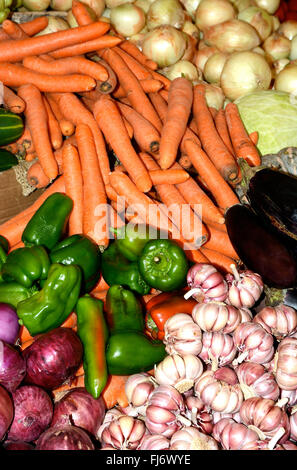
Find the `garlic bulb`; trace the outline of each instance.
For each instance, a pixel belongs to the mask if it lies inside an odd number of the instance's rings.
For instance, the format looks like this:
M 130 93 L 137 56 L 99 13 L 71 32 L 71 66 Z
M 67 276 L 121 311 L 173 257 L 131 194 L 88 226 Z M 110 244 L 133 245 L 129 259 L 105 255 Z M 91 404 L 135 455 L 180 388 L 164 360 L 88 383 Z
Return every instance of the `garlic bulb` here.
M 166 352 L 169 354 L 177 354 L 182 355 L 189 354 L 198 355 L 202 348 L 202 335 L 200 327 L 194 322 L 191 316 L 187 314 L 180 313 L 174 315 L 165 322 L 164 329 L 164 339 L 163 341 L 166 346 Z
M 193 387 L 195 380 L 200 377 L 203 372 L 203 365 L 200 359 L 192 354 L 181 356 L 174 354 L 167 357 L 156 366 L 154 372 L 155 380 L 161 385 L 170 385 L 176 388 L 181 394 Z

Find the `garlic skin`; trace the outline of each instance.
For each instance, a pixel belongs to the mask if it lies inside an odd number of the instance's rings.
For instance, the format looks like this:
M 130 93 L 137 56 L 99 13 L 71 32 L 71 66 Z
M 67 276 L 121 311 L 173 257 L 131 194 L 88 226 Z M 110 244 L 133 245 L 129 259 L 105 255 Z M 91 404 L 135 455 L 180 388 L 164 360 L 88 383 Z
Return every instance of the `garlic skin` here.
M 283 304 L 280 304 L 274 307 L 265 307 L 258 312 L 254 318 L 253 322 L 260 324 L 264 329 L 275 337 L 279 341 L 285 337 L 294 334 L 297 330 L 297 314 L 296 310 L 290 307 Z
M 267 372 L 264 366 L 260 364 L 251 362 L 244 362 L 237 367 L 236 371 L 242 391 L 243 391 L 245 399 L 253 397 L 258 397 L 270 399 L 276 401 L 280 394 L 280 390 L 277 384 L 274 376 L 272 372 Z
M 236 307 L 239 308 L 243 307 L 252 308 L 259 299 L 263 292 L 264 284 L 260 275 L 249 270 L 238 272 L 234 264 L 230 266 L 234 275 L 228 274 L 225 276 L 229 285 L 229 289 L 227 302 Z
M 235 422 L 232 418 L 223 418 L 215 424 L 213 431 L 213 437 L 219 442 L 220 442 L 224 450 L 242 450 L 248 446 L 255 445 L 259 437 L 257 433 L 243 424 Z
M 280 342 L 277 350 L 276 367 L 276 380 L 280 388 L 290 391 L 291 390 L 295 390 L 297 387 L 297 338 L 290 337 L 286 337 Z
M 213 414 L 209 412 L 204 404 L 198 397 L 193 396 L 189 396 L 185 398 L 186 411 L 185 415 L 192 423 L 197 429 L 205 434 L 211 434 L 213 429 Z
M 144 415 L 147 406 L 148 400 L 156 385 L 154 380 L 149 374 L 145 373 L 138 373 L 130 376 L 127 380 L 125 386 L 125 392 L 129 403 L 131 408 L 131 412 L 134 417 L 140 414 Z
M 174 433 L 170 441 L 170 449 L 173 450 L 219 450 L 218 443 L 212 437 L 200 432 L 197 428 L 193 427 L 186 427 Z
M 231 363 L 236 356 L 237 352 L 232 336 L 218 332 L 214 333 L 210 332 L 204 332 L 202 336 L 202 349 L 199 356 L 206 364 L 211 364 L 213 369 L 216 370 L 217 368 Z
M 137 450 L 166 450 L 170 449 L 170 441 L 165 436 L 158 434 L 149 434 L 144 436 L 140 445 Z
M 204 263 L 197 263 L 189 269 L 187 276 L 187 283 L 191 290 L 184 295 L 186 299 L 191 296 L 199 302 L 207 302 L 214 301 L 223 302 L 227 298 L 228 292 L 228 286 L 222 274 L 212 265 Z
M 164 348 L 169 355 L 176 354 L 183 356 L 189 354 L 198 355 L 202 348 L 202 333 L 200 327 L 195 323 L 190 315 L 182 313 L 179 313 L 174 315 L 165 322 L 164 329 L 164 337 L 163 341 L 166 347 Z
M 203 365 L 201 361 L 197 356 L 191 355 L 187 355 L 181 356 L 175 354 L 168 356 L 155 367 L 154 374 L 156 382 L 161 385 L 170 385 L 176 388 L 180 393 L 184 393 L 193 387 L 194 381 L 202 375 L 203 371 Z
M 125 416 L 120 416 L 106 424 L 102 430 L 99 429 L 100 441 L 103 446 L 111 446 L 115 449 L 122 450 L 135 450 L 139 445 L 142 439 L 146 432 L 145 424 L 139 419 L 123 415 Z
M 210 302 L 206 304 L 202 303 L 198 304 L 193 308 L 192 315 L 193 320 L 198 324 L 202 331 L 207 332 L 220 332 L 228 334 L 233 332 L 241 322 L 241 315 L 237 308 L 226 304 L 222 302 Z
M 272 335 L 267 332 L 261 325 L 251 322 L 246 322 L 239 325 L 233 334 L 233 339 L 236 346 L 241 353 L 239 357 L 232 363 L 236 365 L 243 361 L 243 360 L 263 364 L 270 361 L 273 357 L 274 354 L 273 339 Z

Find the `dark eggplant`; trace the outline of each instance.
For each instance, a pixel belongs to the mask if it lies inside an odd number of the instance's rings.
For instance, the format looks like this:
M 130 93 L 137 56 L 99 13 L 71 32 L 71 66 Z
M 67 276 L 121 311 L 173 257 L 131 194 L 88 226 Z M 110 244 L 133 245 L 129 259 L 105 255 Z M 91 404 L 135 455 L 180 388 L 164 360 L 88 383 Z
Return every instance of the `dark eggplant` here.
M 257 172 L 250 180 L 247 195 L 249 201 L 252 207 L 257 213 L 261 217 L 283 236 L 288 237 L 290 239 L 297 240 L 297 177 L 286 173 L 269 168 L 265 168 Z
M 275 233 L 268 229 L 260 217 L 255 214 L 248 205 L 237 204 L 229 208 L 225 216 L 227 230 L 232 244 L 239 257 L 248 269 L 260 274 L 267 286 L 282 289 L 296 286 L 297 280 L 297 263 L 291 251 Z

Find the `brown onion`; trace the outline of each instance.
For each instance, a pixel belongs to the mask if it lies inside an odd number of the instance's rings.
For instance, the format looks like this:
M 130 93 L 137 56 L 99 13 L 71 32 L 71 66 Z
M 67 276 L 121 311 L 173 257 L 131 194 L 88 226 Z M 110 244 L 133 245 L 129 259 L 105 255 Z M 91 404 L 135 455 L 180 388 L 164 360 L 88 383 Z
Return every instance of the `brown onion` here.
M 226 277 L 228 281 L 229 286 L 228 299 L 228 303 L 238 308 L 244 307 L 251 308 L 259 299 L 263 291 L 264 285 L 262 279 L 260 275 L 249 270 L 238 272 L 235 265 L 232 263 L 231 268 L 233 272 L 233 277 L 230 273 Z
M 205 302 L 216 301 L 223 302 L 227 298 L 228 290 L 227 284 L 223 276 L 214 266 L 204 263 L 197 263 L 189 269 L 187 276 L 187 283 L 190 289 L 184 296 L 187 300 L 191 296 L 199 302 Z
M 238 310 L 234 307 L 226 304 L 222 302 L 213 302 L 215 301 L 205 304 L 201 303 L 196 305 L 192 311 L 192 318 L 199 326 L 204 332 L 219 332 L 227 334 L 233 332 L 241 322 L 241 316 Z
M 6 433 L 13 419 L 13 413 L 14 415 L 13 407 L 13 403 L 8 393 L 5 388 L 0 385 L 0 442 Z
M 98 437 L 103 446 L 111 446 L 115 449 L 124 450 L 132 450 L 137 449 L 146 431 L 145 426 L 142 420 L 129 416 L 122 415 L 118 417 L 107 423 L 102 424 L 98 432 Z
M 275 380 L 273 373 L 266 371 L 263 365 L 251 362 L 244 362 L 237 367 L 236 371 L 245 399 L 255 396 L 277 400 L 280 394 L 279 388 Z
M 206 46 L 201 49 L 197 50 L 195 56 L 194 54 L 193 62 L 196 67 L 202 72 L 204 71 L 205 64 L 212 55 L 218 52 L 218 49 L 215 47 L 210 47 Z M 199 45 L 202 42 L 200 41 Z
M 296 37 L 297 31 L 297 21 L 295 20 L 288 20 L 281 23 L 277 31 L 277 32 L 285 37 L 290 40 L 292 40 L 295 35 Z
M 236 19 L 232 19 L 212 26 L 204 31 L 204 40 L 207 45 L 217 47 L 221 52 L 228 53 L 248 51 L 260 45 L 261 41 L 255 29 L 250 25 L 244 21 Z
M 201 432 L 197 428 L 191 427 L 186 427 L 183 429 L 179 430 L 172 435 L 170 442 L 170 449 L 173 450 L 218 450 L 218 443 L 211 437 Z
M 233 364 L 237 364 L 245 360 L 252 362 L 261 363 L 269 362 L 272 358 L 274 354 L 273 338 L 260 324 L 249 322 L 245 322 L 238 326 L 233 335 L 234 342 L 238 349 L 242 354 L 235 360 Z
M 51 427 L 42 433 L 39 438 L 36 445 L 36 450 L 94 450 L 94 446 L 90 438 L 86 432 L 82 429 L 75 426 L 66 426 L 62 427 L 57 427 L 59 428 Z
M 232 362 L 237 353 L 232 336 L 218 332 L 214 333 L 204 332 L 202 336 L 202 349 L 199 356 L 204 362 L 212 365 L 213 370 L 216 370 L 217 368 Z
M 227 418 L 223 418 L 215 424 L 213 431 L 213 435 L 216 440 L 221 443 L 223 449 L 228 450 L 241 450 L 248 445 L 254 445 L 258 439 L 258 435 L 255 431 L 250 429 L 243 424 L 235 422 L 233 419 Z
M 181 355 L 188 354 L 198 355 L 202 348 L 202 333 L 200 327 L 195 323 L 190 315 L 181 313 L 178 313 L 169 318 L 165 323 L 164 328 L 164 337 L 163 341 L 166 346 L 166 352 L 169 354 L 177 354 Z
M 276 32 L 274 33 L 265 40 L 262 46 L 268 57 L 273 61 L 289 57 L 290 52 L 291 48 L 291 44 L 290 40 L 285 37 L 280 35 Z
M 293 390 L 297 388 L 297 338 L 293 338 L 287 337 L 280 342 L 277 350 L 276 369 L 276 380 L 280 388 L 287 390 Z
M 284 304 L 280 304 L 272 308 L 269 306 L 262 309 L 257 313 L 253 320 L 254 322 L 259 324 L 267 331 L 274 336 L 279 340 L 296 332 L 297 328 L 297 312 L 292 308 Z

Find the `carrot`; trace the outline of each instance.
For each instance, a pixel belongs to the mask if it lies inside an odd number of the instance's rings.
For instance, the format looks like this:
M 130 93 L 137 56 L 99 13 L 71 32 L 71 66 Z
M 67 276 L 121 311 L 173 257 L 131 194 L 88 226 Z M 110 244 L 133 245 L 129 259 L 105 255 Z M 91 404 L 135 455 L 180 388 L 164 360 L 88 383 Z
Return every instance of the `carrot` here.
M 187 257 L 191 262 L 196 263 L 203 263 L 210 264 L 209 260 L 208 259 L 205 254 L 202 253 L 201 249 L 199 250 L 186 250 L 185 253 Z
M 47 115 L 40 91 L 32 84 L 28 84 L 20 87 L 17 94 L 25 101 L 26 105 L 25 115 L 29 129 L 31 133 L 33 142 L 41 165 L 46 175 L 51 179 L 55 179 L 58 174 L 58 166 L 53 154 L 50 142 L 47 125 Z
M 85 123 L 91 129 L 95 143 L 101 174 L 105 185 L 108 185 L 110 171 L 109 160 L 103 136 L 91 112 L 89 112 L 81 102 L 78 97 L 70 93 L 67 93 L 59 95 L 53 95 L 59 104 L 60 108 L 67 119 L 72 120 L 76 126 L 81 123 Z
M 239 258 L 231 243 L 231 242 L 227 233 L 216 229 L 211 226 L 207 225 L 207 228 L 210 234 L 209 240 L 205 243 L 204 247 L 216 251 L 229 257 L 235 259 L 239 259 Z
M 206 221 L 207 227 L 213 228 L 217 230 L 221 231 L 225 233 L 227 233 L 227 231 L 226 224 L 224 223 L 220 224 L 213 221 L 207 220 Z
M 17 40 L 12 40 L 2 41 L 0 44 L 0 62 L 17 62 L 30 55 L 38 55 L 50 52 L 64 47 L 71 46 L 95 39 L 100 36 L 102 37 L 110 28 L 109 23 L 97 21 L 98 22 L 85 26 L 81 26 L 53 33 L 36 37 Z
M 30 21 L 19 24 L 20 28 L 24 31 L 25 34 L 29 36 L 33 36 L 37 34 L 48 26 L 48 17 L 44 16 L 40 16 Z M 3 29 L 1 29 L 0 32 L 0 41 L 7 40 L 9 39 L 9 34 L 5 33 Z
M 114 70 L 118 78 L 119 82 L 122 86 L 133 108 L 142 115 L 155 126 L 157 130 L 161 131 L 162 125 L 159 117 L 154 108 L 141 86 L 139 81 L 134 74 L 128 67 L 118 53 L 112 49 L 106 49 L 104 52 L 103 57 Z
M 194 116 L 190 121 L 189 124 L 189 128 L 197 135 L 198 135 L 198 131 L 196 123 Z
M 72 235 L 83 232 L 83 213 L 84 209 L 83 204 L 83 183 L 80 159 L 76 148 L 70 144 L 66 144 L 63 149 L 63 170 L 66 194 L 73 200 L 73 208 L 69 220 L 69 235 Z
M 26 68 L 18 64 L 0 63 L 0 79 L 5 85 L 16 88 L 28 83 L 35 85 L 40 91 L 55 92 L 69 92 L 87 91 L 92 89 L 97 85 L 93 78 L 86 75 L 73 74 L 71 75 L 59 75 L 61 76 L 43 74 Z
M 62 47 L 58 49 L 51 52 L 51 57 L 56 59 L 75 56 L 82 55 L 108 47 L 114 47 L 121 43 L 122 39 L 118 37 L 109 35 L 103 35 L 91 40 L 72 45 L 66 47 Z
M 29 37 L 18 24 L 8 19 L 6 19 L 2 24 L 3 31 L 7 34 L 10 39 L 18 40 L 25 39 Z
M 127 52 L 129 54 L 133 57 L 140 63 L 153 70 L 157 70 L 158 66 L 156 62 L 153 61 L 146 57 L 140 49 L 134 44 L 130 41 L 126 40 L 120 44 L 120 48 Z
M 118 103 L 118 106 L 122 114 L 128 121 L 132 125 L 133 129 L 134 137 L 137 143 L 144 151 L 156 153 L 159 149 L 160 135 L 156 128 L 146 119 L 140 114 L 131 107 L 121 103 Z
M 36 188 L 43 188 L 49 185 L 50 184 L 50 180 L 45 174 L 42 167 L 38 161 L 31 165 L 27 172 L 27 179 L 28 183 Z
M 118 405 L 121 407 L 127 407 L 129 403 L 128 402 L 125 391 L 125 384 L 129 376 L 109 375 L 107 383 L 101 395 L 104 401 L 106 408 L 110 409 Z
M 147 70 L 147 68 L 143 66 L 140 62 L 128 53 L 120 48 L 120 45 L 114 48 L 114 50 L 123 60 L 131 72 L 135 75 L 138 80 L 150 79 L 153 77 L 152 76 L 151 72 Z M 104 56 L 104 51 L 102 51 L 102 52 Z
M 166 89 L 159 90 L 161 91 L 159 92 L 160 94 L 167 103 L 168 103 L 169 94 L 169 90 L 171 86 L 171 83 L 170 86 L 168 90 Z
M 208 259 L 210 264 L 214 265 L 218 270 L 224 273 L 232 273 L 230 266 L 233 262 L 234 265 L 234 260 L 231 258 L 217 251 L 202 247 L 201 246 L 201 251 L 203 255 L 205 255 Z
M 181 169 L 158 170 L 157 169 L 155 170 L 149 172 L 149 173 L 153 183 L 153 185 L 166 184 L 170 184 L 177 185 L 182 183 L 186 181 L 190 178 L 190 175 L 185 171 Z
M 23 343 L 22 343 L 20 347 L 23 352 L 27 347 L 28 347 L 34 342 L 34 338 L 33 338 L 29 340 Z
M 234 151 L 230 138 L 227 124 L 224 109 L 219 109 L 214 119 L 217 131 L 230 153 L 234 156 Z
M 193 112 L 197 126 L 199 139 L 201 140 L 202 146 L 207 155 L 224 179 L 231 182 L 238 178 L 238 166 L 217 132 L 213 119 L 207 105 L 205 97 L 205 90 L 204 85 L 195 85 L 194 89 Z
M 19 339 L 21 343 L 22 344 L 26 342 L 34 339 L 30 334 L 27 328 L 23 325 L 22 325 L 20 329 Z
M 94 22 L 92 18 L 89 13 L 89 12 L 84 4 L 77 0 L 73 0 L 71 8 L 73 15 L 75 18 L 79 26 L 82 26 L 90 24 Z
M 168 91 L 170 87 L 171 83 L 171 81 L 165 76 L 155 71 L 151 70 L 150 72 L 151 72 L 153 78 L 159 81 L 164 84 L 163 85 L 164 89 Z
M 52 97 L 50 93 L 46 93 L 46 97 L 48 101 L 52 111 L 55 117 L 59 124 L 61 131 L 64 136 L 70 136 L 74 134 L 75 128 L 74 124 L 70 121 L 65 119 L 58 105 Z
M 9 253 L 15 250 L 16 249 L 20 248 L 24 248 L 25 246 L 23 242 L 21 241 L 19 242 L 15 245 L 13 246 L 9 249 Z
M 108 77 L 104 81 L 96 80 L 96 88 L 92 91 L 80 93 L 80 95 L 84 96 L 88 98 L 96 100 L 100 98 L 101 94 L 108 94 L 112 93 L 115 89 L 118 83 L 117 78 L 114 72 L 107 62 L 102 59 L 97 55 L 92 56 L 92 60 L 101 65 L 106 70 Z
M 258 141 L 259 135 L 257 131 L 255 131 L 251 133 L 250 132 L 249 136 L 254 145 L 257 145 Z
M 108 219 L 106 195 L 103 180 L 101 174 L 94 140 L 91 129 L 85 124 L 82 123 L 77 125 L 76 132 L 76 136 L 81 163 L 83 183 L 83 233 L 90 237 L 99 245 L 107 247 L 109 242 L 108 233 Z
M 145 192 L 149 191 L 151 189 L 152 183 L 147 171 L 134 149 L 128 135 L 119 110 L 116 104 L 107 96 L 103 95 L 95 104 L 94 114 L 95 118 L 105 137 L 111 146 L 118 158 L 125 167 L 139 190 Z
M 101 275 L 99 280 L 96 285 L 91 292 L 91 294 L 96 291 L 100 291 L 104 290 L 109 289 L 109 286 L 104 279 L 102 275 Z
M 4 85 L 3 88 L 3 96 L 4 106 L 8 108 L 11 112 L 18 114 L 24 112 L 25 106 L 25 104 L 23 100 L 14 93 L 14 91 Z
M 62 146 L 63 140 L 62 133 L 59 124 L 54 115 L 46 98 L 43 95 L 43 100 L 45 108 L 47 113 L 48 123 L 48 129 L 51 143 L 54 149 L 58 149 Z
M 32 139 L 31 133 L 27 124 L 27 122 L 25 122 L 24 130 L 20 138 L 14 142 L 17 148 L 15 153 L 22 155 L 25 153 L 31 153 L 35 151 L 34 145 Z
M 153 93 L 149 93 L 149 97 L 160 118 L 162 122 L 164 122 L 166 117 L 167 111 L 167 103 L 165 99 L 160 95 L 160 93 L 155 92 Z
M 192 163 L 187 155 L 184 154 L 179 158 L 178 163 L 179 165 L 186 170 L 187 170 L 191 169 L 192 165 Z
M 209 107 L 209 110 L 212 116 L 213 120 L 215 120 L 216 115 L 218 111 L 217 110 L 217 109 L 213 107 Z
M 188 155 L 193 165 L 203 180 L 207 182 L 207 186 L 215 199 L 219 207 L 225 211 L 227 208 L 235 204 L 240 203 L 236 195 L 221 175 L 208 156 L 196 143 L 191 140 L 187 140 L 185 143 Z

